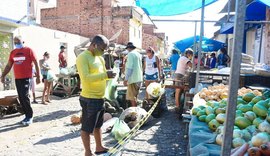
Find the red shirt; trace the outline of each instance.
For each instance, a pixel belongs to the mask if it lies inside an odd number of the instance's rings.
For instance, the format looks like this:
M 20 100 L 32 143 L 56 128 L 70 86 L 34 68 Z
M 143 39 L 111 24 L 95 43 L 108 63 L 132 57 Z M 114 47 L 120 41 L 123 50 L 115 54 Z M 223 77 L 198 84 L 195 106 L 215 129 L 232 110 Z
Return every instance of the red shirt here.
M 59 64 L 60 62 L 59 67 L 65 68 L 67 65 L 67 64 L 64 52 L 60 52 L 58 56 L 59 60 Z
M 28 47 L 24 47 L 20 49 L 16 49 L 12 50 L 10 54 L 9 61 L 12 62 L 14 70 L 15 79 L 21 79 L 28 78 L 32 78 L 32 62 L 36 60 L 36 56 L 34 52 L 29 48 Z

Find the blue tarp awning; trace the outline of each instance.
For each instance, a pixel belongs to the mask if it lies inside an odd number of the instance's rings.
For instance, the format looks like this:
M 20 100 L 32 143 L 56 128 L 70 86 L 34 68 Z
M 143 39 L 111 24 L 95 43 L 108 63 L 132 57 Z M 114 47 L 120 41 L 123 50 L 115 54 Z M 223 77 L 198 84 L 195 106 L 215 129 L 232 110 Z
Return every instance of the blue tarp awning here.
M 220 42 L 215 40 L 204 37 L 203 36 L 202 43 L 202 51 L 207 52 L 217 51 L 221 48 L 224 47 L 225 43 Z M 191 47 L 192 47 L 194 43 L 194 37 L 190 37 L 176 42 L 174 44 L 175 48 L 179 49 L 182 52 L 186 51 L 184 50 Z M 200 37 L 200 36 L 196 36 L 196 41 L 198 44 Z
M 136 0 L 136 5 L 144 10 L 147 15 L 152 16 L 169 16 L 183 14 L 199 9 L 202 7 L 202 0 Z M 205 0 L 205 6 L 217 1 L 218 0 Z
M 260 0 L 256 0 L 258 1 L 254 1 L 247 6 L 246 9 L 246 15 L 245 20 L 248 21 L 254 21 L 265 20 L 266 18 L 266 8 L 268 5 L 267 5 L 269 2 L 269 6 L 270 6 L 270 1 L 267 3 L 265 1 L 265 3 Z
M 265 20 L 266 18 L 266 7 L 269 6 L 270 6 L 270 0 L 256 0 L 247 5 L 246 10 L 246 15 L 245 20 L 248 21 L 258 21 Z M 233 29 L 234 25 L 233 23 L 225 23 L 221 25 L 220 33 L 223 34 L 231 34 L 233 33 Z M 234 16 L 230 18 L 230 21 L 234 21 Z

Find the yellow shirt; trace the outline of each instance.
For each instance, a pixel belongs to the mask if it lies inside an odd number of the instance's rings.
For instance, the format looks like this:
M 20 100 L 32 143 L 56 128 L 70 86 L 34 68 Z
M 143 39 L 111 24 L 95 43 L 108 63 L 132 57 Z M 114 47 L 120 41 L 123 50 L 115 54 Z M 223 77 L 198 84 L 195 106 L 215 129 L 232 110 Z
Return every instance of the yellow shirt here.
M 100 99 L 104 97 L 106 85 L 107 75 L 106 71 L 105 62 L 102 56 L 93 56 L 91 52 L 88 50 L 86 50 L 83 52 L 77 57 L 76 64 L 80 78 L 81 82 L 82 89 L 81 96 L 87 98 L 91 98 Z

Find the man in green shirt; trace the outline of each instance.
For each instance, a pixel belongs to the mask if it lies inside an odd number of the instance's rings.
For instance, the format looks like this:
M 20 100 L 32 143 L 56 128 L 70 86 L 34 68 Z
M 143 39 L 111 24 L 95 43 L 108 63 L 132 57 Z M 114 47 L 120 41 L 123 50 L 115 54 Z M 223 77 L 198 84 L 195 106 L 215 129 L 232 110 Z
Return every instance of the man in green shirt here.
M 94 155 L 91 151 L 90 144 L 90 134 L 93 134 L 96 142 L 95 154 L 100 154 L 105 153 L 109 150 L 103 146 L 101 140 L 102 136 L 101 129 L 100 129 L 103 123 L 103 117 L 105 109 L 104 108 L 104 97 L 106 85 L 106 80 L 109 78 L 114 78 L 116 74 L 111 71 L 107 71 L 105 67 L 105 62 L 102 56 L 104 51 L 108 47 L 109 43 L 108 39 L 102 35 L 96 35 L 93 39 L 88 49 L 81 53 L 77 58 L 76 63 L 78 71 L 81 81 L 82 91 L 80 97 L 80 104 L 82 108 L 82 116 L 81 121 L 82 125 L 81 132 L 81 136 L 85 151 L 85 156 Z
M 127 86 L 128 86 L 127 91 L 126 99 L 131 101 L 131 105 L 132 107 L 136 107 L 137 105 L 136 101 L 139 91 L 142 80 L 143 82 L 142 63 L 142 57 L 140 53 L 135 50 L 136 48 L 131 41 L 130 43 L 129 41 L 126 48 L 129 52 L 127 56 L 127 61 L 125 65 L 125 78 L 124 85 Z

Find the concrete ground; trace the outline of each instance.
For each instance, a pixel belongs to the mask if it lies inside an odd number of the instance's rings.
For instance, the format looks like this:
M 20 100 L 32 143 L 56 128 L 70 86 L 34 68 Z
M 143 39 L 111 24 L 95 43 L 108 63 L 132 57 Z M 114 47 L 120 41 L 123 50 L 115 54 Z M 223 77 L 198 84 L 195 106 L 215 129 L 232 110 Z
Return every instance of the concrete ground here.
M 49 105 L 36 104 L 32 104 L 34 112 L 34 123 L 27 127 L 21 126 L 20 121 L 25 117 L 18 113 L 4 116 L 0 121 L 0 156 L 29 156 L 33 155 L 38 156 L 71 156 L 78 155 L 83 156 L 84 154 L 82 143 L 80 137 L 80 125 L 72 125 L 69 118 L 74 114 L 80 114 L 81 108 L 79 104 L 79 96 L 64 99 L 53 96 L 52 101 Z M 173 98 L 169 95 L 173 92 L 171 90 L 167 90 L 166 94 L 169 111 L 162 114 L 162 116 L 153 120 L 142 127 L 136 134 L 134 138 L 127 143 L 121 153 L 121 155 L 126 156 L 134 155 L 137 156 L 151 155 L 164 156 L 179 156 L 186 155 L 187 147 L 187 139 L 184 139 L 185 124 L 177 118 L 178 117 L 173 110 Z M 107 147 L 112 147 L 116 142 L 110 133 L 103 133 L 104 143 Z M 93 138 L 91 144 L 94 152 L 94 143 Z M 38 102 L 42 102 L 39 98 Z

